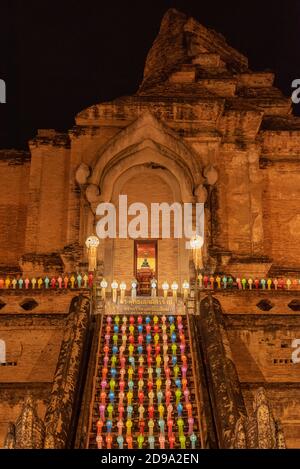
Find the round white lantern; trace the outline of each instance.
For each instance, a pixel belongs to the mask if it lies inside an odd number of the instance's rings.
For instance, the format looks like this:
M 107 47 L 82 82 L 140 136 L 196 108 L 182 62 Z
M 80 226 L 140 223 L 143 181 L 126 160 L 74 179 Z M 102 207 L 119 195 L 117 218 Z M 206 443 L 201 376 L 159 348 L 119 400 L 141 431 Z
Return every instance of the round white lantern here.
M 94 235 L 92 235 L 88 237 L 85 242 L 86 246 L 88 249 L 94 247 L 98 248 L 100 241 L 98 237 Z

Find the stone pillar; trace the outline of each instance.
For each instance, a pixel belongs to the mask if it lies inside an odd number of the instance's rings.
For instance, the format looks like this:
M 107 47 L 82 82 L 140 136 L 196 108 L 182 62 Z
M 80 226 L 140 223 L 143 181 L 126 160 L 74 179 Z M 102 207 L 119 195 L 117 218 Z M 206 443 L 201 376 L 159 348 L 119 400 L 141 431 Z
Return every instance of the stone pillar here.
M 43 421 L 38 416 L 35 404 L 31 396 L 29 394 L 25 399 L 23 408 L 15 423 L 10 422 L 4 444 L 4 448 L 9 449 L 39 449 L 43 448 L 45 429 Z
M 236 423 L 241 416 L 247 416 L 246 410 L 235 366 L 232 360 L 229 344 L 222 317 L 221 307 L 218 301 L 210 296 L 202 300 L 200 306 L 200 329 L 207 372 L 209 392 L 211 397 L 215 423 L 220 448 L 234 448 Z
M 45 423 L 46 433 L 44 447 L 49 449 L 53 448 L 60 449 L 66 448 L 70 432 L 74 408 L 78 391 L 79 380 L 86 336 L 88 330 L 90 302 L 88 298 L 81 296 L 73 299 L 70 309 L 70 313 L 68 318 L 60 352 L 49 403 L 45 417 Z
M 253 414 L 246 418 L 242 417 L 239 419 L 236 425 L 234 449 L 241 449 L 248 448 L 253 449 L 284 449 L 286 448 L 284 436 L 280 420 L 275 420 L 272 413 L 271 407 L 266 395 L 265 389 L 262 387 L 255 392 L 253 407 Z
M 255 145 L 249 149 L 248 156 L 249 186 L 249 198 L 251 218 L 250 220 L 251 224 L 251 238 L 252 248 L 251 255 L 263 255 L 264 251 L 263 211 L 262 204 L 263 183 L 262 178 L 261 170 L 259 166 L 259 152 Z
M 42 152 L 41 148 L 35 149 L 31 148 L 32 155 L 30 168 L 29 191 L 29 198 L 27 214 L 27 222 L 25 236 L 25 243 L 24 252 L 35 252 L 38 244 L 38 232 L 39 214 L 41 193 L 42 171 L 43 163 Z

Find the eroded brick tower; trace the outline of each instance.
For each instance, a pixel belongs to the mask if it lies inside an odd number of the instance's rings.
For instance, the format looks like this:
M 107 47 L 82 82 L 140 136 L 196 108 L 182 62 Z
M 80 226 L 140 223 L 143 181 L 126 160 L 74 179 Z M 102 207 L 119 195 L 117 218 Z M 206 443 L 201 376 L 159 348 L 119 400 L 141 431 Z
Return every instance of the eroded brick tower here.
M 203 248 L 203 275 L 229 275 L 233 278 L 290 278 L 294 288 L 238 290 L 214 287 L 209 292 L 195 284 L 196 275 L 184 239 L 158 237 L 147 249 L 152 250 L 159 287 L 166 280 L 180 284 L 187 278 L 195 287 L 194 294 L 185 307 L 180 301 L 175 314 L 183 314 L 193 368 L 189 377 L 197 403 L 196 427 L 199 447 L 275 447 L 283 444 L 281 426 L 272 419 L 280 419 L 288 448 L 300 446 L 300 394 L 299 365 L 292 363 L 292 341 L 300 336 L 300 298 L 297 281 L 300 276 L 300 171 L 300 120 L 292 115 L 291 101 L 273 86 L 273 73 L 250 71 L 246 57 L 228 45 L 223 36 L 174 10 L 169 10 L 163 18 L 160 31 L 147 57 L 143 81 L 136 94 L 92 106 L 76 115 L 75 125 L 67 134 L 41 129 L 29 144 L 30 152 L 1 151 L 0 258 L 2 276 L 37 278 L 87 270 L 86 238 L 95 231 L 97 205 L 102 202 L 118 204 L 119 194 L 127 194 L 129 203 L 140 201 L 148 206 L 153 202 L 205 203 L 205 240 Z M 0 338 L 6 345 L 6 366 L 0 366 L 0 445 L 4 444 L 8 423 L 21 416 L 8 438 L 12 446 L 79 447 L 95 444 L 95 396 L 101 365 L 97 357 L 101 356 L 105 312 L 113 315 L 126 313 L 124 309 L 111 309 L 97 297 L 97 292 L 53 289 L 15 289 L 11 287 L 0 291 Z M 102 240 L 98 252 L 97 282 L 104 276 L 109 286 L 114 278 L 129 285 L 137 272 L 137 260 L 151 236 L 139 244 L 131 238 Z M 174 310 L 166 304 L 156 308 L 141 300 L 140 313 L 171 315 Z M 22 411 L 25 395 L 28 414 L 33 415 L 36 423 L 34 435 L 26 435 L 26 420 Z M 267 415 L 268 427 L 259 439 L 256 431 L 260 429 L 259 408 Z M 249 436 L 247 428 L 252 425 L 257 429 Z M 265 394 L 272 403 L 272 416 Z

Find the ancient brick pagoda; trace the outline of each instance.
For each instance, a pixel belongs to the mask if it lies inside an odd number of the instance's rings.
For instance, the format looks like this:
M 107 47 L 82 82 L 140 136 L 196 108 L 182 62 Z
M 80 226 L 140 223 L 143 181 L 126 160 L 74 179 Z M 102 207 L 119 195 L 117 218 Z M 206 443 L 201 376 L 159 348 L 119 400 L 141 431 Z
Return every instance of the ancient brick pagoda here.
M 0 290 L 0 339 L 7 350 L 0 366 L 0 446 L 15 448 L 171 447 L 180 448 L 291 448 L 300 446 L 300 365 L 292 362 L 292 342 L 300 336 L 300 289 L 200 289 L 191 252 L 185 248 L 186 239 L 141 239 L 102 239 L 97 252 L 97 266 L 93 290 L 4 288 Z M 300 119 L 292 116 L 291 101 L 273 86 L 274 76 L 271 72 L 254 72 L 249 69 L 247 58 L 227 44 L 223 36 L 174 10 L 169 10 L 164 16 L 159 33 L 147 57 L 143 80 L 136 94 L 93 106 L 77 114 L 74 127 L 68 133 L 59 133 L 51 129 L 38 131 L 36 138 L 29 142 L 30 153 L 11 150 L 0 150 L 1 212 L 0 268 L 2 277 L 42 277 L 89 270 L 85 239 L 95 232 L 96 208 L 100 202 L 118 203 L 120 193 L 128 195 L 128 202 L 205 203 L 205 231 L 201 274 L 251 278 L 300 278 Z M 162 298 L 161 284 L 166 281 L 181 284 L 187 279 L 191 287 L 187 301 Z M 128 285 L 124 304 L 112 303 L 109 285 L 115 279 Z M 140 287 L 136 301 L 130 299 L 130 284 L 136 276 Z M 147 289 L 155 276 L 158 285 L 157 298 L 147 297 Z M 101 296 L 100 281 L 104 277 L 108 284 L 105 300 Z

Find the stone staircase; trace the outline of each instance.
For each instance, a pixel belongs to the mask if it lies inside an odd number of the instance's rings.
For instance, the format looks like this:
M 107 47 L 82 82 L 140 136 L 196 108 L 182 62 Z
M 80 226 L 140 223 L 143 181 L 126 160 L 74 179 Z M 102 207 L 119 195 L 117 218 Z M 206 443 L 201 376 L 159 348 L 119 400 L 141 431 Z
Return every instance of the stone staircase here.
M 174 308 L 174 303 L 165 304 L 164 300 L 157 298 L 153 305 L 143 299 L 140 304 L 132 303 L 128 300 L 126 305 L 107 304 L 103 315 L 98 347 L 92 400 L 90 408 L 90 417 L 87 448 L 115 448 L 183 448 L 201 447 L 199 408 L 196 383 L 193 368 L 193 359 L 190 346 L 190 334 L 187 315 L 177 313 L 184 312 L 183 303 Z M 124 386 L 123 396 L 120 386 Z

